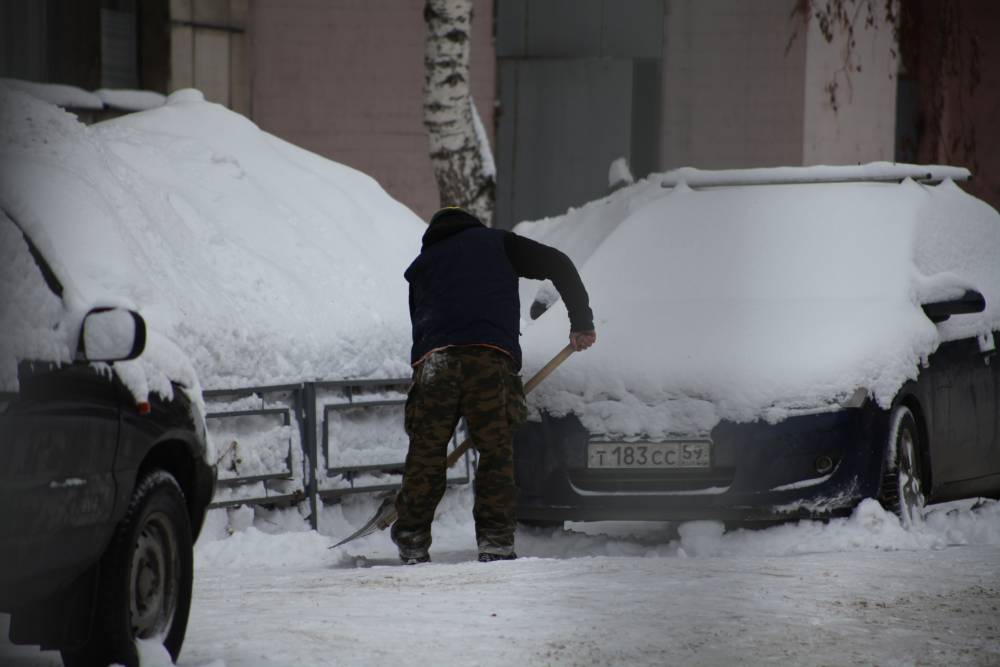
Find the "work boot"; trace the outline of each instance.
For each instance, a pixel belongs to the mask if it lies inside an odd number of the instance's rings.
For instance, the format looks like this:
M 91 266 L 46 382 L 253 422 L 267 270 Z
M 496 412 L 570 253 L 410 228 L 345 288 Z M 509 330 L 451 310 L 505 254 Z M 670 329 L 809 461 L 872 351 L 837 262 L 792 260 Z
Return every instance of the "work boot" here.
M 401 562 L 407 565 L 430 562 L 429 549 L 431 542 L 430 530 L 400 530 L 398 520 L 392 527 L 390 533 L 392 541 L 396 544 Z
M 478 556 L 478 561 L 485 563 L 502 560 L 513 560 L 517 559 L 517 555 L 513 552 L 505 555 L 487 552 L 480 552 Z
M 422 563 L 427 563 L 431 560 L 428 553 L 427 555 L 426 553 L 422 555 L 410 556 L 408 557 L 401 554 L 400 557 L 401 562 L 405 565 L 414 565 Z

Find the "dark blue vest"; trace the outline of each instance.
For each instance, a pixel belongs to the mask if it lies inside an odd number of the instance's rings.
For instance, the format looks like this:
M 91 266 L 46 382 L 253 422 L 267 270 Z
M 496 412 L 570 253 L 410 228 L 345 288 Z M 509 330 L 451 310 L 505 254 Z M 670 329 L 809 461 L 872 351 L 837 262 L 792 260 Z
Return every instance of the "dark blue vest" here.
M 431 350 L 444 346 L 485 344 L 498 347 L 510 353 L 520 369 L 521 352 L 518 340 L 520 312 L 517 275 L 507 258 L 504 231 L 475 226 L 461 231 L 425 246 L 403 275 L 410 284 L 410 309 L 413 338 L 410 363 L 415 363 Z

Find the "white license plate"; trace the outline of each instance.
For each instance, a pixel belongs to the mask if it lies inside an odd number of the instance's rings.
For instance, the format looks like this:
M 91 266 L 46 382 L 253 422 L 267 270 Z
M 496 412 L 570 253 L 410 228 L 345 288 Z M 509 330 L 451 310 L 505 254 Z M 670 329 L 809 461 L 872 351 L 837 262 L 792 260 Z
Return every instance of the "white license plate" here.
M 658 443 L 636 443 L 596 442 L 588 444 L 588 469 L 664 469 L 707 468 L 711 466 L 711 443 L 707 441 L 673 441 Z

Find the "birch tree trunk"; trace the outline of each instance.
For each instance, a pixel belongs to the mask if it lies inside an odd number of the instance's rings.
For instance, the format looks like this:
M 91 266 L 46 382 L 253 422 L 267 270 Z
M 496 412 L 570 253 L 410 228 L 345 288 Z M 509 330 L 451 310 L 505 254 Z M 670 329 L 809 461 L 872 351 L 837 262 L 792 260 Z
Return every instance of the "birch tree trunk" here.
M 428 131 L 431 157 L 442 206 L 461 206 L 477 216 L 488 226 L 492 224 L 495 196 L 495 171 L 487 137 L 478 118 L 470 92 L 469 73 L 470 33 L 472 14 L 472 0 L 426 0 L 424 15 L 426 26 L 424 104 L 424 123 Z

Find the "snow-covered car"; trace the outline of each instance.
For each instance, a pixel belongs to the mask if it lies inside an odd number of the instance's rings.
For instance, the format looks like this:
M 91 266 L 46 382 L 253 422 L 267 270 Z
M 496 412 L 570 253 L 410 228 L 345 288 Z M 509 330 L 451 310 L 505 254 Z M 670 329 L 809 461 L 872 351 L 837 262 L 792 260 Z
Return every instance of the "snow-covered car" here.
M 557 219 L 521 224 L 515 231 L 562 247 L 579 263 L 596 312 L 599 343 L 591 350 L 574 356 L 529 399 L 535 416 L 517 436 L 515 462 L 520 493 L 519 518 L 528 523 L 613 519 L 681 519 L 766 520 L 833 515 L 849 511 L 865 498 L 877 498 L 909 524 L 926 501 L 1000 495 L 1000 364 L 996 359 L 995 336 L 1000 327 L 1000 214 L 953 183 L 969 175 L 964 169 L 876 163 L 857 167 L 787 168 L 714 172 L 686 169 L 652 177 Z M 527 328 L 523 341 L 529 371 L 565 333 L 565 309 L 558 303 Z
M 172 391 L 137 397 L 128 384 L 128 364 L 140 363 L 147 346 L 147 326 L 138 312 L 112 304 L 75 308 L 65 283 L 69 276 L 55 271 L 29 237 L 4 211 L 0 216 L 4 312 L 0 314 L 3 363 L 17 363 L 5 369 L 0 408 L 0 611 L 11 614 L 11 641 L 61 650 L 66 665 L 137 664 L 135 639 L 161 641 L 176 660 L 184 639 L 192 593 L 193 549 L 213 493 L 215 470 L 207 458 L 204 421 L 197 395 L 192 401 L 187 388 L 172 382 Z
M 21 392 L 37 385 L 22 372 L 57 364 L 55 385 L 87 391 L 86 383 L 67 381 L 96 372 L 88 386 L 112 395 L 104 413 L 122 415 L 112 448 L 114 496 L 93 498 L 99 481 L 56 469 L 72 462 L 27 458 L 17 465 L 39 465 L 38 494 L 60 494 L 68 501 L 57 510 L 38 510 L 38 522 L 61 522 L 94 540 L 82 546 L 53 536 L 36 563 L 43 570 L 48 559 L 87 560 L 93 551 L 117 544 L 91 525 L 95 511 L 126 521 L 131 495 L 144 487 L 134 476 L 149 464 L 166 465 L 158 448 L 145 460 L 148 441 L 164 438 L 202 443 L 205 450 L 188 472 L 236 459 L 234 447 L 215 451 L 212 437 L 253 419 L 212 419 L 205 443 L 203 415 L 261 407 L 247 397 L 206 406 L 203 390 L 271 386 L 317 380 L 398 378 L 408 371 L 409 324 L 403 271 L 417 251 L 425 225 L 368 175 L 314 154 L 267 133 L 243 117 L 189 89 L 172 92 L 162 106 L 87 126 L 68 112 L 0 82 L 0 311 L 0 388 L 9 414 L 26 409 Z M 222 486 L 211 502 L 256 497 L 277 461 L 283 478 L 269 480 L 266 492 L 280 486 L 291 496 L 305 486 L 308 470 L 302 450 L 290 446 L 297 424 L 282 424 L 279 438 L 254 431 L 243 439 L 239 476 L 251 482 Z M 76 356 L 80 331 L 97 333 L 103 325 L 128 335 L 132 312 L 140 312 L 147 327 L 145 349 L 134 359 L 91 364 Z M 13 537 L 0 556 L 0 597 L 8 598 L 3 611 L 29 604 L 6 583 L 28 579 L 8 565 L 8 548 L 27 557 L 31 552 Z M 171 471 L 185 495 L 193 540 L 210 494 L 178 468 Z M 51 646 L 65 643 L 30 632 L 28 623 L 45 609 L 14 611 L 12 625 L 16 639 Z M 27 521 L 26 498 L 4 479 L 6 520 Z M 384 453 L 359 436 L 352 461 L 380 463 Z M 26 239 L 65 289 L 60 298 L 48 288 Z M 183 630 L 179 607 L 164 639 L 175 657 Z M 146 559 L 135 566 L 145 573 L 136 582 L 146 594 L 160 589 Z M 340 475 L 321 475 L 317 486 L 328 489 L 344 483 Z M 25 582 L 19 589 L 38 597 L 48 589 Z M 0 446 L 0 464 L 21 454 Z M 178 419 L 167 431 L 160 417 Z M 52 446 L 66 441 L 66 435 L 53 435 Z M 108 620 L 107 609 L 98 609 L 96 619 Z M 142 534 L 143 544 L 152 545 L 153 534 Z M 87 315 L 97 307 L 114 310 Z M 58 577 L 72 577 L 68 566 Z M 86 603 L 82 589 L 75 602 Z

